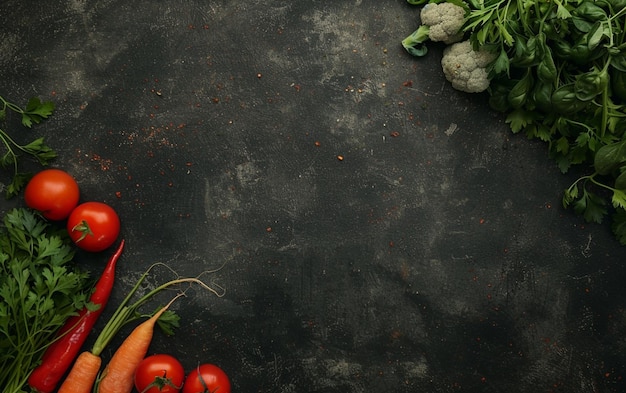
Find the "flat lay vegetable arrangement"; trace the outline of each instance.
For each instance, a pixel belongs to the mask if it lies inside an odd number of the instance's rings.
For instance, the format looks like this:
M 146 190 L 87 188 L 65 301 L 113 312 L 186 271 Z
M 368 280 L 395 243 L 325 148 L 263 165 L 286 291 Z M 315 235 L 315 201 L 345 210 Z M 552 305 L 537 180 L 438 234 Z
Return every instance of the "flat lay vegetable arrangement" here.
M 194 277 L 180 277 L 167 266 L 155 264 L 143 274 L 101 330 L 91 350 L 80 353 L 83 345 L 105 309 L 115 284 L 115 271 L 126 243 L 122 239 L 95 283 L 74 259 L 77 247 L 90 253 L 106 251 L 118 241 L 121 228 L 120 218 L 113 207 L 100 201 L 81 201 L 80 187 L 72 175 L 58 168 L 46 169 L 33 175 L 18 171 L 19 152 L 34 156 L 43 165 L 56 156 L 55 152 L 44 144 L 41 137 L 25 147 L 16 143 L 5 130 L 0 129 L 0 137 L 7 150 L 0 164 L 13 166 L 12 181 L 6 192 L 7 197 L 13 197 L 24 191 L 24 207 L 15 208 L 7 213 L 0 228 L 0 385 L 5 393 L 36 392 L 41 393 L 64 392 L 113 392 L 150 391 L 198 393 L 213 392 L 230 393 L 230 382 L 224 371 L 214 364 L 198 364 L 185 379 L 184 370 L 169 371 L 152 367 L 146 371 L 145 361 L 155 360 L 154 356 L 146 358 L 156 325 L 169 335 L 179 326 L 179 316 L 168 308 L 191 285 L 199 286 L 218 296 L 223 296 L 223 290 L 210 287 L 201 278 L 205 271 Z M 22 125 L 29 127 L 50 116 L 55 105 L 34 99 L 23 109 L 0 98 L 4 106 L 0 113 L 4 119 L 7 108 L 22 115 Z M 100 355 L 122 328 L 143 319 L 117 349 L 107 365 L 102 369 Z M 139 309 L 160 292 L 170 288 L 178 288 L 179 292 L 167 305 L 152 312 L 144 312 Z M 146 290 L 145 280 L 160 266 L 176 277 L 159 285 L 133 301 L 139 289 Z M 158 356 L 174 358 L 170 355 L 162 354 Z
M 23 146 L 2 127 L 0 133 L 4 153 L 0 158 L 0 167 L 11 169 L 13 179 L 4 191 L 8 198 L 24 193 L 24 206 L 7 212 L 0 227 L 0 385 L 6 393 L 43 392 L 136 392 L 230 393 L 231 383 L 226 373 L 216 364 L 204 363 L 186 372 L 176 357 L 166 353 L 147 356 L 156 326 L 169 335 L 179 324 L 179 316 L 169 308 L 192 284 L 221 297 L 224 290 L 211 288 L 202 279 L 204 272 L 195 277 L 181 277 L 161 263 L 149 267 L 106 321 L 88 351 L 82 347 L 106 308 L 115 285 L 115 271 L 126 244 L 120 237 L 121 221 L 114 207 L 100 201 L 82 201 L 79 184 L 71 174 L 58 168 L 46 169 L 32 175 L 21 171 L 18 164 L 22 154 L 30 156 L 45 167 L 57 155 L 40 137 Z M 577 180 L 563 193 L 563 206 L 571 207 L 588 221 L 599 222 L 611 214 L 613 231 L 621 243 L 626 245 L 626 0 L 467 0 L 407 0 L 422 7 L 418 29 L 401 42 L 409 54 L 419 57 L 427 55 L 430 41 L 445 44 L 441 62 L 443 74 L 455 89 L 470 93 L 488 92 L 492 108 L 504 113 L 512 131 L 547 142 L 549 152 L 563 172 L 582 164 L 590 172 Z M 52 116 L 55 104 L 32 98 L 23 108 L 0 97 L 0 122 L 11 113 L 20 116 L 21 126 L 28 129 Z M 96 281 L 75 260 L 75 251 L 102 252 L 119 243 Z M 146 278 L 161 266 L 176 276 L 141 295 L 139 289 L 146 290 Z M 101 355 L 125 326 L 135 324 L 134 329 L 127 335 L 103 368 Z M 141 311 L 158 294 L 173 287 L 179 290 L 166 304 L 151 312 Z
M 564 191 L 562 202 L 565 207 L 571 207 L 589 222 L 601 222 L 606 216 L 611 215 L 613 231 L 621 244 L 626 244 L 626 0 L 470 0 L 466 2 L 458 0 L 408 0 L 410 4 L 421 5 L 421 24 L 416 31 L 403 40 L 402 44 L 410 54 L 419 57 L 427 55 L 429 42 L 442 42 L 445 46 L 441 63 L 444 74 L 456 89 L 472 93 L 487 91 L 493 108 L 506 114 L 506 121 L 514 133 L 523 132 L 530 138 L 547 142 L 549 153 L 563 173 L 576 165 L 584 165 L 589 171 Z

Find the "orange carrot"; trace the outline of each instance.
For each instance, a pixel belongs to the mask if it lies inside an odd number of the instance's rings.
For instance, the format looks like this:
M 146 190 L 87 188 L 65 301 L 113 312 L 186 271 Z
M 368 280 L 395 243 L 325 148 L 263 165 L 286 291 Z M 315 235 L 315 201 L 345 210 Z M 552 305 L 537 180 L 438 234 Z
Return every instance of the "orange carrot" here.
M 178 295 L 162 308 L 147 320 L 136 327 L 123 342 L 117 350 L 102 373 L 102 377 L 99 383 L 98 388 L 99 393 L 130 393 L 134 386 L 134 372 L 145 356 L 149 348 L 153 335 L 155 324 L 157 320 L 180 295 Z
M 150 291 L 132 304 L 129 304 L 131 299 L 140 287 L 143 281 L 148 275 L 152 268 L 158 265 L 153 265 L 144 273 L 119 306 L 104 327 L 95 341 L 90 352 L 85 352 L 78 357 L 58 393 L 90 393 L 96 382 L 100 369 L 101 361 L 100 354 L 124 325 L 141 317 L 136 311 L 157 293 L 171 286 L 184 283 L 197 284 L 220 297 L 224 295 L 224 291 L 218 292 L 207 285 L 197 277 L 193 278 L 178 278 L 167 282 Z M 139 331 L 136 336 L 144 335 L 144 344 L 149 346 L 156 321 L 178 297 L 185 293 L 181 293 L 173 299 L 164 307 L 135 329 Z M 132 375 L 137 365 L 131 365 L 130 378 L 131 388 L 122 391 L 116 384 L 112 389 L 106 385 L 112 382 L 106 382 L 104 391 L 119 392 L 125 391 L 131 392 L 133 381 Z M 146 347 L 139 361 L 143 359 L 148 348 Z M 111 368 L 107 367 L 104 373 L 108 374 Z M 112 378 L 117 373 L 112 373 L 107 379 Z M 144 333 L 140 333 L 142 329 L 147 331 Z M 116 360 L 118 368 L 120 361 Z M 122 367 L 125 367 L 122 361 Z
M 58 393 L 90 393 L 95 380 L 100 370 L 101 362 L 101 358 L 88 351 L 85 351 L 80 354 L 76 360 L 73 367 L 58 391 Z

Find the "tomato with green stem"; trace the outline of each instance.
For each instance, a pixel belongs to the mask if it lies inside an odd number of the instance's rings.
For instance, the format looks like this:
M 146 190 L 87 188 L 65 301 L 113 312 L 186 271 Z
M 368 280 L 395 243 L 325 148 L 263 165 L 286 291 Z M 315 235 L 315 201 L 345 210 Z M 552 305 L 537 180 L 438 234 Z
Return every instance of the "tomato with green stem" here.
M 230 381 L 226 373 L 222 369 L 215 365 L 206 363 L 198 366 L 188 374 L 183 387 L 182 393 L 231 393 L 231 386 Z
M 134 384 L 138 392 L 143 393 L 178 393 L 182 388 L 185 376 L 184 368 L 180 362 L 173 356 L 166 354 L 156 354 L 147 357 L 141 362 L 135 371 L 134 376 Z
M 79 187 L 75 179 L 68 173 L 59 169 L 46 169 L 35 174 L 28 183 L 24 191 L 25 202 L 27 206 L 40 212 L 46 218 L 53 221 L 58 221 L 66 219 L 77 205 L 79 201 Z
M 119 235 L 121 226 L 119 217 L 115 210 L 110 206 L 101 202 L 86 202 L 77 206 L 71 213 L 67 222 L 67 230 L 73 242 L 81 249 L 92 252 L 97 252 L 105 250 L 115 242 Z

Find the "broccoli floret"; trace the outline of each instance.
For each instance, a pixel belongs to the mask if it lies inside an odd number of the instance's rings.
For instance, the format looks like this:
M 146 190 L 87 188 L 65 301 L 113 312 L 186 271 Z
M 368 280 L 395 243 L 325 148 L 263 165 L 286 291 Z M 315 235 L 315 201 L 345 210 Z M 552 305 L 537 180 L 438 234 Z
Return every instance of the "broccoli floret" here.
M 496 55 L 485 49 L 474 50 L 469 40 L 455 43 L 445 48 L 441 62 L 442 67 L 446 78 L 452 85 L 452 87 L 458 90 L 471 93 L 483 92 L 489 87 L 490 81 L 487 68 L 495 59 Z
M 458 5 L 447 2 L 441 3 L 428 3 L 422 9 L 420 14 L 421 24 L 416 31 L 402 41 L 403 46 L 412 56 L 424 56 L 427 52 L 426 41 L 442 42 L 449 44 L 461 41 L 464 35 L 462 29 L 465 19 L 465 9 Z

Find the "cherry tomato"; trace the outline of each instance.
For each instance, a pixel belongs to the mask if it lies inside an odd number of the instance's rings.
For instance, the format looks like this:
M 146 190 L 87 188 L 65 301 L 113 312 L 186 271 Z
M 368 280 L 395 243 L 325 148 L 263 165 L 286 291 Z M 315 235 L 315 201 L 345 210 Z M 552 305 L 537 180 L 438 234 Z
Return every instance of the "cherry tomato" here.
M 28 207 L 40 211 L 44 217 L 50 220 L 57 221 L 66 219 L 77 205 L 79 200 L 79 188 L 77 183 L 73 177 L 68 173 L 62 170 L 56 169 L 46 169 L 34 175 L 25 188 L 25 202 Z
M 185 376 L 184 368 L 180 362 L 172 356 L 167 354 L 156 354 L 145 358 L 139 365 L 135 371 L 134 378 L 134 383 L 138 392 L 143 393 L 178 393 L 182 387 Z
M 87 251 L 94 252 L 103 251 L 112 245 L 116 240 L 120 232 L 120 221 L 118 215 L 112 207 L 102 202 L 86 202 L 77 206 L 71 213 L 67 222 L 67 229 L 72 240 L 79 247 Z
M 185 381 L 182 393 L 231 393 L 231 385 L 228 377 L 224 371 L 216 365 L 210 364 L 201 364 L 189 373 Z

